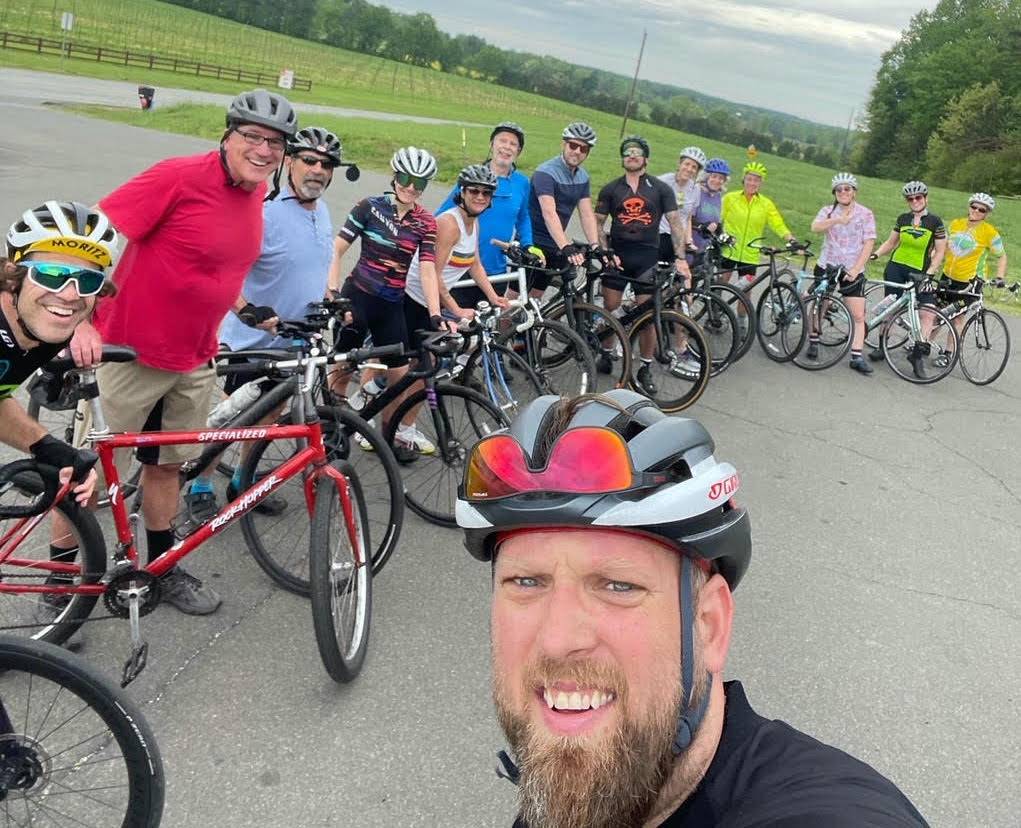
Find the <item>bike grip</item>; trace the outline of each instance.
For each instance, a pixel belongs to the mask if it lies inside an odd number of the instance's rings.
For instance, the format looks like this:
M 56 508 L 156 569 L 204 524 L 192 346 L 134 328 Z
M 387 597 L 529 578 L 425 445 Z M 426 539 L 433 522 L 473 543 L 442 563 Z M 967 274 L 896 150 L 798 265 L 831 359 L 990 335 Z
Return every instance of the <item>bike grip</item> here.
M 0 505 L 0 519 L 30 517 L 43 513 L 51 506 L 59 490 L 59 470 L 52 466 L 41 464 L 34 460 L 26 458 L 0 467 L 0 488 L 10 484 L 17 474 L 36 472 L 43 485 L 43 490 L 32 502 L 15 505 Z
M 402 342 L 388 345 L 375 347 L 356 349 L 349 352 L 347 356 L 348 361 L 357 362 L 362 362 L 376 357 L 401 356 L 404 354 L 404 346 Z
M 75 482 L 81 482 L 93 468 L 99 460 L 99 455 L 94 450 L 84 448 L 77 451 L 78 456 L 72 466 L 72 480 Z

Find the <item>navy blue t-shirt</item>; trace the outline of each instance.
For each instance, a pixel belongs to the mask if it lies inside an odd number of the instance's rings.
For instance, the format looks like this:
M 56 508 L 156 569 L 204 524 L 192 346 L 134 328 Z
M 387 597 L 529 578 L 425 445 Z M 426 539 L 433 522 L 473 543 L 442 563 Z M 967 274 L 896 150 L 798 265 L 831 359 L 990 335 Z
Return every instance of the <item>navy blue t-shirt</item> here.
M 531 179 L 531 189 L 529 197 L 529 209 L 534 243 L 540 247 L 554 248 L 558 246 L 548 231 L 538 200 L 541 195 L 553 196 L 561 227 L 565 230 L 575 209 L 580 201 L 585 198 L 590 198 L 590 180 L 587 171 L 582 167 L 571 169 L 561 155 L 538 165 Z

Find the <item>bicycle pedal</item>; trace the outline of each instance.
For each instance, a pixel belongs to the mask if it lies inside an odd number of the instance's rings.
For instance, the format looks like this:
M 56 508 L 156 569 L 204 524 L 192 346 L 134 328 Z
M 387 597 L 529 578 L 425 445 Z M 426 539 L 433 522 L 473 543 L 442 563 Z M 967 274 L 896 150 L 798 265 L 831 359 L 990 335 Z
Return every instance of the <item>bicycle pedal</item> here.
M 121 683 L 121 687 L 124 688 L 138 677 L 138 676 L 144 669 L 147 663 L 148 646 L 147 642 L 143 642 L 138 646 L 133 646 L 131 654 L 124 664 Z

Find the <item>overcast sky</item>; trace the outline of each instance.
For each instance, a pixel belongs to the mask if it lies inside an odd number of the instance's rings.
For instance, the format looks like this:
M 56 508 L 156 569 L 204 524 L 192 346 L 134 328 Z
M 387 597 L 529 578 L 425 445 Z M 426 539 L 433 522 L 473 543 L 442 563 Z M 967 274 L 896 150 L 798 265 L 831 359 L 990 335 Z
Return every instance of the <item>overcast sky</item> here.
M 738 102 L 759 105 L 827 123 L 844 126 L 852 111 L 862 112 L 882 55 L 918 10 L 933 8 L 938 0 L 784 0 L 778 3 L 750 0 L 508 0 L 380 0 L 385 5 L 401 11 L 428 11 L 444 32 L 477 34 L 498 47 L 553 55 L 569 61 L 627 74 L 633 73 L 643 27 L 649 32 L 641 76 Z

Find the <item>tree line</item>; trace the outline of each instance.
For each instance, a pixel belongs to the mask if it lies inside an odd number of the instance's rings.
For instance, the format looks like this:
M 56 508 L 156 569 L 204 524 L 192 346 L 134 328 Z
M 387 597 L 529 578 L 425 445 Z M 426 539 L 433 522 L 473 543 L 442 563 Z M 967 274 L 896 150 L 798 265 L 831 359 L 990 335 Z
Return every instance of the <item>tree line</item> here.
M 620 74 L 569 63 L 556 58 L 498 48 L 475 35 L 451 35 L 441 31 L 428 13 L 405 14 L 362 0 L 290 0 L 286 4 L 264 0 L 168 0 L 178 5 L 273 31 L 350 50 L 477 79 L 614 114 L 623 114 L 632 79 Z M 738 114 L 733 103 L 666 84 L 642 80 L 638 84 L 629 117 L 738 145 L 755 144 L 758 149 L 833 167 L 839 162 L 842 151 L 848 151 L 846 130 L 763 109 L 743 106 Z
M 865 132 L 852 158 L 855 167 L 863 173 L 890 178 L 923 178 L 928 182 L 958 189 L 1021 194 L 1021 0 L 941 0 L 933 10 L 919 12 L 894 46 L 884 54 L 871 95 L 864 124 Z

